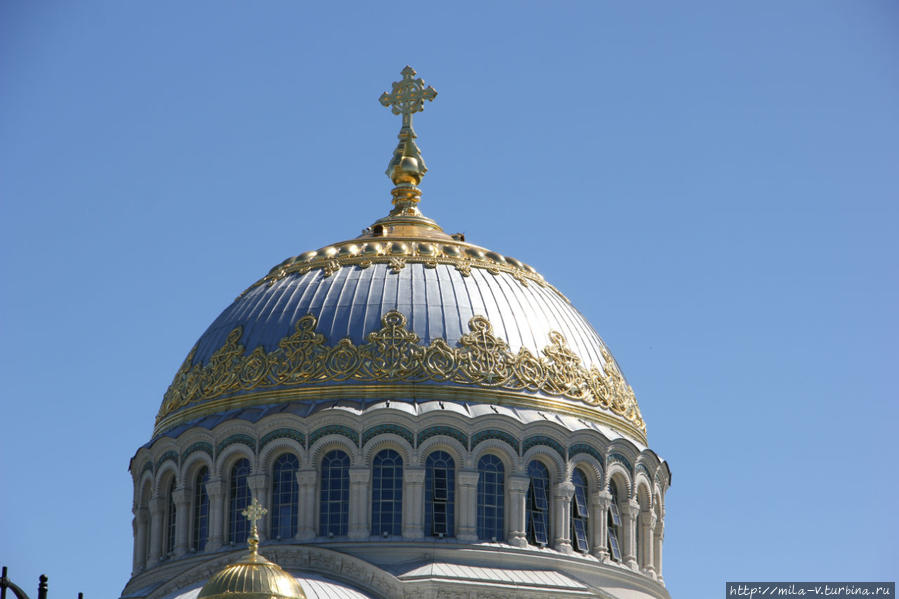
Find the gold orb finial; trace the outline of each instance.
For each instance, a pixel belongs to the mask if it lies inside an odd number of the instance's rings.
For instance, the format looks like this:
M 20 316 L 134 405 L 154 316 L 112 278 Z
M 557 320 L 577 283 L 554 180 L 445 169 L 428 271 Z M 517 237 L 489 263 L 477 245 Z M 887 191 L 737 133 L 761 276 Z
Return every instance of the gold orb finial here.
M 386 173 L 396 185 L 392 191 L 394 208 L 391 212 L 391 216 L 420 216 L 417 206 L 422 192 L 417 186 L 428 169 L 415 142 L 416 135 L 412 127 L 412 115 L 423 110 L 425 100 L 432 101 L 438 93 L 432 86 L 426 86 L 422 78 L 416 78 L 416 71 L 408 65 L 402 71 L 402 80 L 393 83 L 391 92 L 384 92 L 380 97 L 380 103 L 391 110 L 393 114 L 402 115 L 402 125 L 398 136 L 399 142 L 389 163 Z

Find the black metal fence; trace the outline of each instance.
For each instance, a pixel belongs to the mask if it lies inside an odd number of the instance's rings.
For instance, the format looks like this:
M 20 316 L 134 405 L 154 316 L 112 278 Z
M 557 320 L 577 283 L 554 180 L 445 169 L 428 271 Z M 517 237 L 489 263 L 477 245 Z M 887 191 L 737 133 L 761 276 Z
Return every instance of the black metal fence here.
M 2 566 L 2 576 L 0 576 L 0 599 L 7 599 L 7 589 L 11 590 L 17 599 L 30 599 L 23 589 L 11 581 L 7 575 L 7 566 Z M 37 594 L 37 599 L 47 599 L 48 587 L 48 576 L 41 574 L 39 578 Z M 78 599 L 83 599 L 83 593 L 78 592 Z

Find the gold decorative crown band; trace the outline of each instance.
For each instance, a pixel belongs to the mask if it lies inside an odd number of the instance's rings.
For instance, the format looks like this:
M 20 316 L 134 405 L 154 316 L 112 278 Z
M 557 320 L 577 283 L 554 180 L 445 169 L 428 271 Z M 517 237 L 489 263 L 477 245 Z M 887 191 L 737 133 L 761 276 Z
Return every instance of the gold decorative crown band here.
M 462 336 L 457 347 L 451 347 L 444 339 L 435 339 L 427 346 L 421 345 L 419 336 L 406 328 L 407 320 L 401 312 L 391 311 L 382 316 L 382 329 L 368 333 L 368 343 L 357 346 L 347 337 L 329 346 L 323 334 L 316 332 L 317 320 L 312 314 L 300 318 L 293 333 L 281 339 L 277 348 L 267 352 L 261 345 L 248 353 L 240 342 L 242 327 L 233 328 L 222 347 L 214 352 L 205 366 L 193 363 L 196 347 L 190 352 L 166 393 L 157 420 L 157 427 L 174 412 L 189 405 L 244 391 L 348 382 L 377 383 L 445 383 L 508 391 L 534 393 L 574 400 L 611 412 L 645 435 L 645 426 L 632 389 L 624 379 L 606 348 L 602 347 L 603 369 L 585 367 L 560 333 L 551 331 L 548 344 L 539 357 L 524 348 L 512 354 L 506 342 L 495 335 L 491 324 L 484 316 L 474 316 L 469 322 L 470 332 Z

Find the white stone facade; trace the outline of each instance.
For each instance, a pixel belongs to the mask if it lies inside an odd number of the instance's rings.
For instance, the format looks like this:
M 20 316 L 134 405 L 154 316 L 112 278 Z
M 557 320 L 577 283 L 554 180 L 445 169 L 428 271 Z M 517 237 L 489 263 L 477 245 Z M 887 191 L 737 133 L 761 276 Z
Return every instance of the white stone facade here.
M 224 418 L 214 427 L 196 426 L 173 436 L 162 436 L 138 451 L 130 464 L 134 482 L 134 574 L 122 596 L 162 599 L 216 571 L 240 545 L 229 543 L 229 501 L 231 468 L 241 458 L 249 461 L 248 489 L 267 507 L 272 507 L 272 466 L 279 456 L 290 453 L 298 459 L 296 533 L 292 538 L 270 538 L 271 511 L 261 523 L 262 553 L 288 570 L 311 572 L 345 581 L 373 597 L 481 598 L 507 596 L 510 588 L 521 597 L 668 597 L 663 580 L 664 497 L 671 480 L 668 466 L 652 451 L 605 427 L 568 416 L 496 406 L 443 402 L 388 402 L 363 405 L 359 402 L 335 402 L 318 406 L 302 416 L 285 411 L 262 416 L 249 410 Z M 392 449 L 402 458 L 402 518 L 401 535 L 372 535 L 372 459 L 383 449 Z M 334 448 L 349 455 L 349 518 L 346 536 L 322 536 L 319 529 L 321 459 Z M 441 539 L 425 531 L 425 466 L 428 455 L 437 450 L 450 455 L 455 465 L 454 529 Z M 478 540 L 478 461 L 485 455 L 495 455 L 505 467 L 503 540 Z M 549 472 L 547 547 L 530 543 L 526 518 L 529 490 L 528 463 L 539 460 Z M 587 552 L 576 552 L 572 537 L 573 469 L 580 469 L 587 479 Z M 208 524 L 204 550 L 196 551 L 196 473 L 207 467 Z M 609 529 L 612 480 L 618 495 L 620 560 L 609 551 Z M 513 572 L 550 571 L 572 581 L 571 585 L 530 583 Z M 460 568 L 484 568 L 482 579 L 447 574 Z M 428 564 L 455 565 L 434 572 L 421 569 Z M 488 571 L 503 573 L 494 581 Z

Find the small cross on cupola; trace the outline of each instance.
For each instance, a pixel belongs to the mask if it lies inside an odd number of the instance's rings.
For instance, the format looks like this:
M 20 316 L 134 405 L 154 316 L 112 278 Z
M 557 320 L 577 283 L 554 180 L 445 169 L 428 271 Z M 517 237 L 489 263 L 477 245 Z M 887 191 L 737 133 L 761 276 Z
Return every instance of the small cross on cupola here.
M 251 527 L 250 533 L 248 537 L 248 545 L 251 553 L 255 555 L 258 549 L 259 539 L 257 523 L 269 511 L 259 503 L 257 498 L 253 497 L 251 504 L 244 509 L 241 513 L 250 523 Z

